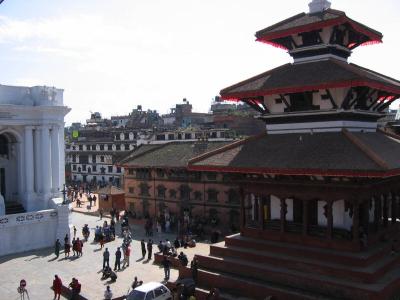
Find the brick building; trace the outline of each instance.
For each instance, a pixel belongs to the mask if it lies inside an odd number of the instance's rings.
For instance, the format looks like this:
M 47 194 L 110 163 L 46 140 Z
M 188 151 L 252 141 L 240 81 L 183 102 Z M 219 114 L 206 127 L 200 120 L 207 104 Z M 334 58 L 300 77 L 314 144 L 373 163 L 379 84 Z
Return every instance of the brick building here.
M 213 220 L 228 232 L 232 227 L 237 229 L 239 225 L 239 194 L 237 186 L 230 183 L 230 178 L 221 173 L 195 172 L 187 171 L 187 161 L 208 151 L 229 145 L 232 141 L 193 141 L 191 142 L 172 142 L 161 144 L 142 145 L 135 151 L 117 164 L 125 169 L 124 180 L 124 188 L 126 196 L 126 208 L 140 217 L 149 217 L 170 215 L 174 220 L 187 216 L 192 219 L 202 218 L 209 222 Z

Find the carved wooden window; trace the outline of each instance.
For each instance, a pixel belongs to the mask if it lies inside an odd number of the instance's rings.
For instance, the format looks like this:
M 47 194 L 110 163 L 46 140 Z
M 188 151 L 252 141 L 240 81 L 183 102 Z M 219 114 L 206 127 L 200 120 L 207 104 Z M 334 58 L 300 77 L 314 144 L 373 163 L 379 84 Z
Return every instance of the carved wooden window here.
M 161 198 L 165 198 L 165 195 L 166 189 L 163 185 L 159 185 L 157 188 L 158 197 Z
M 233 204 L 238 204 L 240 201 L 239 192 L 237 190 L 233 189 L 229 189 L 227 192 L 228 197 L 228 201 L 226 202 Z
M 218 202 L 218 193 L 220 193 L 216 190 L 214 189 L 210 189 L 207 191 L 208 197 L 208 202 Z
M 198 201 L 201 201 L 202 199 L 202 193 L 199 191 L 195 191 L 194 194 L 194 199 Z
M 147 183 L 142 183 L 139 185 L 140 191 L 140 195 L 143 196 L 150 196 L 150 195 L 149 191 L 150 187 Z

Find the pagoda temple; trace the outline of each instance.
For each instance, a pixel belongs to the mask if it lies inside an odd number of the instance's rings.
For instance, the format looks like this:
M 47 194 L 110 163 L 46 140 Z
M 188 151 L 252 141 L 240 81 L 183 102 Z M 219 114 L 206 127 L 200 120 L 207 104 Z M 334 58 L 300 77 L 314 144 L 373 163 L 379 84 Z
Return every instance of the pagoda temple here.
M 286 64 L 226 88 L 220 92 L 222 99 L 245 102 L 259 112 L 266 125 L 266 133 L 237 142 L 198 156 L 189 162 L 189 169 L 194 171 L 223 172 L 227 180 L 237 183 L 242 189 L 240 234 L 226 237 L 224 242 L 210 246 L 210 256 L 198 256 L 198 286 L 207 289 L 217 286 L 222 292 L 257 299 L 385 299 L 396 299 L 400 294 L 400 255 L 399 251 L 400 184 L 400 137 L 378 129 L 377 120 L 385 115 L 391 103 L 400 97 L 400 81 L 346 61 L 358 46 L 382 42 L 382 34 L 348 17 L 344 12 L 332 9 L 328 0 L 314 0 L 309 4 L 310 12 L 299 14 L 257 32 L 257 40 L 286 50 L 293 59 L 293 63 Z

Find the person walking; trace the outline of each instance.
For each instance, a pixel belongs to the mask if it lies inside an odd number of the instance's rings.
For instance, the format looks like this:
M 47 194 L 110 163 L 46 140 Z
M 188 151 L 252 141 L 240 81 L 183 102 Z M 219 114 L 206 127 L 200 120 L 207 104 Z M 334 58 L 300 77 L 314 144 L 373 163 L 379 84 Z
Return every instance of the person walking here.
M 148 260 L 151 260 L 152 255 L 152 251 L 153 243 L 151 239 L 150 238 L 147 244 L 148 258 Z
M 131 250 L 129 245 L 127 245 L 124 250 L 124 257 L 123 268 L 125 268 L 125 264 L 128 268 L 129 266 L 130 258 L 130 254 Z
M 113 296 L 113 294 L 109 285 L 108 287 L 107 285 L 106 290 L 104 293 L 104 299 L 107 300 L 111 300 Z
M 109 267 L 109 258 L 110 254 L 108 250 L 108 249 L 107 247 L 103 253 L 103 270 L 107 264 L 107 267 Z
M 198 267 L 198 262 L 196 257 L 195 256 L 191 262 L 191 267 L 192 277 L 196 284 L 197 284 Z
M 55 243 L 55 254 L 57 259 L 59 256 L 61 245 L 60 241 L 59 240 L 58 238 Z
M 73 230 L 74 240 L 76 238 L 76 234 L 77 230 L 75 226 L 73 226 Z
M 65 257 L 69 257 L 70 253 L 70 250 L 71 246 L 68 241 L 67 239 L 67 241 L 64 245 L 64 251 Z
M 68 234 L 66 234 L 64 240 L 64 244 L 70 243 L 69 242 L 69 238 Z
M 146 255 L 146 246 L 144 240 L 144 239 L 141 240 L 141 244 L 142 258 L 144 259 Z
M 55 275 L 55 280 L 54 278 L 53 282 L 54 300 L 60 300 L 60 298 L 62 287 L 62 282 L 58 275 Z
M 76 252 L 78 257 L 83 255 L 82 254 L 83 243 L 78 237 L 76 240 Z
M 76 256 L 77 249 L 77 245 L 76 240 L 77 239 L 73 238 L 72 243 L 73 256 Z
M 121 269 L 120 266 L 121 254 L 120 247 L 118 247 L 116 252 L 115 255 L 115 262 L 114 271 L 116 271 L 117 270 L 117 266 L 119 271 Z
M 165 254 L 163 257 L 163 259 L 162 264 L 164 268 L 165 276 L 164 280 L 169 280 L 170 276 L 170 264 L 171 264 L 169 260 Z
M 103 217 L 103 210 L 102 207 L 99 211 L 100 219 L 101 221 Z
M 103 249 L 104 245 L 104 234 L 101 232 L 99 235 L 99 240 L 100 246 L 101 248 L 99 249 Z

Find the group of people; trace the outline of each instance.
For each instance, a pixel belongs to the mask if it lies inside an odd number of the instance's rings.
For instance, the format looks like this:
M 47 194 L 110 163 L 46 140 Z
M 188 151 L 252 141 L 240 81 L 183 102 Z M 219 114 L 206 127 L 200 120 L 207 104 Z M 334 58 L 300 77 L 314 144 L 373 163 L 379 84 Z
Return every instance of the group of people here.
M 72 280 L 68 286 L 71 295 L 70 300 L 77 300 L 81 291 L 81 283 L 76 278 L 72 278 Z M 63 284 L 61 278 L 57 275 L 56 274 L 54 279 L 52 287 L 54 292 L 54 299 L 56 300 L 60 300 L 60 297 L 62 293 Z
M 94 241 L 100 243 L 100 245 L 101 249 L 102 249 L 105 242 L 107 242 L 111 241 L 115 239 L 115 221 L 111 220 L 110 226 L 107 221 L 104 221 L 103 226 L 96 226 L 95 233 Z
M 103 262 L 102 279 L 110 278 L 110 282 L 114 282 L 118 279 L 117 271 L 120 271 L 129 266 L 130 263 L 132 235 L 128 223 L 128 215 L 125 213 L 122 217 L 121 227 L 123 238 L 122 246 L 116 248 L 115 255 L 114 268 L 110 267 L 110 251 L 106 247 L 103 253 Z M 159 253 L 163 253 L 163 259 L 161 263 L 164 269 L 165 276 L 165 280 L 169 280 L 170 276 L 171 261 L 169 257 L 176 257 L 182 266 L 188 266 L 189 260 L 186 254 L 181 251 L 178 256 L 177 248 L 195 247 L 196 241 L 188 235 L 183 235 L 176 238 L 172 243 L 168 239 L 159 242 L 158 247 Z M 95 241 L 99 241 L 102 249 L 105 241 L 109 241 L 115 239 L 115 230 L 116 224 L 114 220 L 120 221 L 120 214 L 114 208 L 111 212 L 111 222 L 104 221 L 103 226 L 96 226 L 95 233 Z M 75 256 L 82 256 L 82 250 L 83 244 L 79 237 L 75 238 L 77 229 L 74 226 L 74 237 L 70 245 L 68 234 L 65 236 L 64 243 L 65 257 L 69 257 L 71 247 Z M 142 260 L 147 256 L 148 261 L 152 259 L 153 247 L 153 240 L 149 238 L 147 242 L 142 238 L 141 243 Z M 72 299 L 76 299 L 80 293 L 81 285 L 77 279 L 74 277 L 69 286 L 72 295 Z M 56 274 L 53 285 L 55 296 L 60 299 L 62 284 L 61 280 Z M 193 279 L 197 283 L 197 273 L 198 266 L 196 258 L 192 260 L 190 267 Z M 152 230 L 153 224 L 150 218 L 146 222 L 145 227 L 147 236 L 152 236 Z M 112 291 L 108 285 L 103 295 L 105 299 L 112 299 Z M 55 247 L 55 253 L 58 258 L 62 244 L 57 239 Z M 90 229 L 86 223 L 82 230 L 83 237 L 90 235 Z M 135 288 L 143 283 L 135 278 L 131 288 Z M 214 294 L 210 299 L 216 299 Z
M 121 270 L 121 259 L 123 255 L 122 265 L 122 269 L 129 267 L 130 262 L 131 248 L 129 244 L 123 246 L 122 250 L 121 252 L 121 247 L 118 247 L 115 253 L 115 256 L 114 271 L 119 271 Z M 103 253 L 103 275 L 102 279 L 105 279 L 109 277 L 113 280 L 111 281 L 116 281 L 117 277 L 117 275 L 113 272 L 112 271 L 110 267 L 110 253 L 107 247 L 105 250 Z
M 146 243 L 143 238 L 141 241 L 142 260 L 143 259 L 144 259 L 147 253 L 148 260 L 151 260 L 152 256 L 153 248 L 153 242 L 150 238 L 147 243 L 146 245 Z
M 69 241 L 69 237 L 67 233 L 64 239 L 64 250 L 65 258 L 70 257 L 71 245 L 73 252 L 73 256 L 77 256 L 78 257 L 82 256 L 83 252 L 82 250 L 83 248 L 83 242 L 79 238 L 73 238 L 71 244 Z M 58 238 L 55 243 L 55 252 L 56 258 L 59 258 L 59 252 L 60 254 L 61 244 Z

